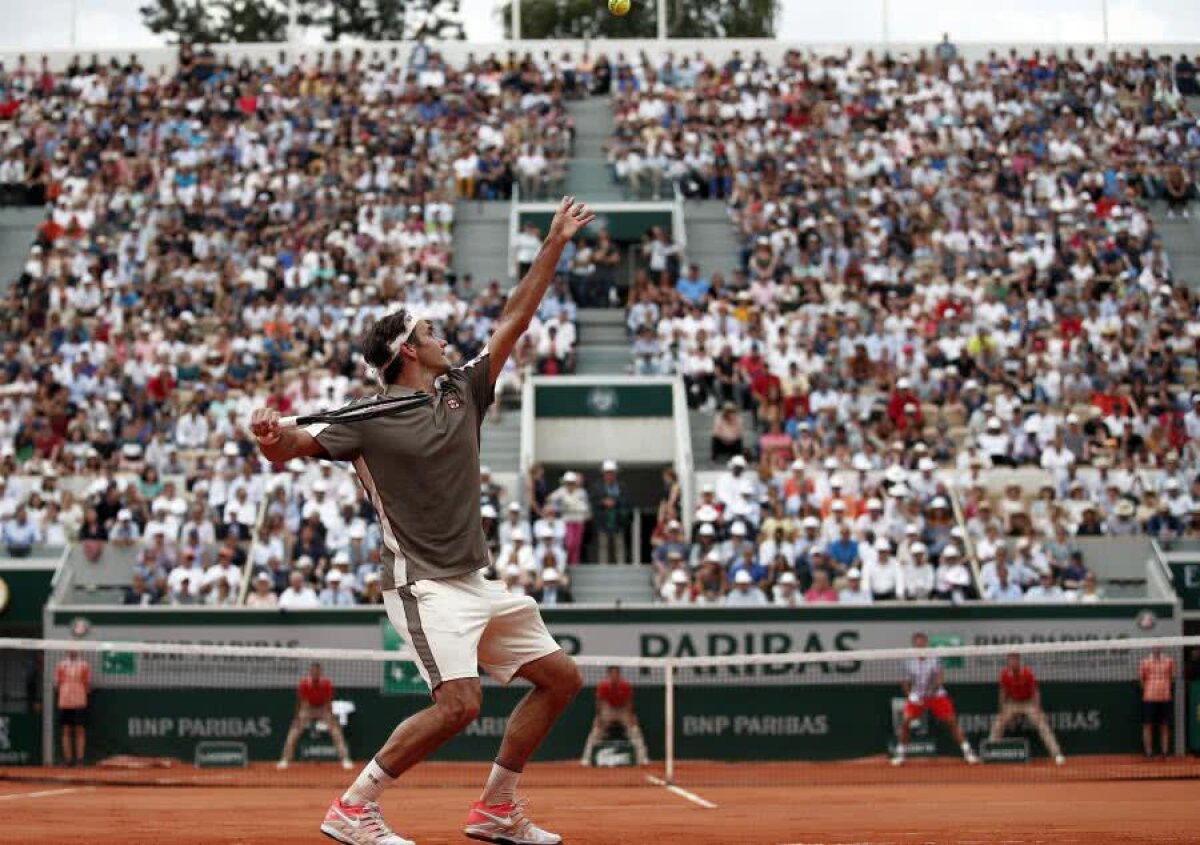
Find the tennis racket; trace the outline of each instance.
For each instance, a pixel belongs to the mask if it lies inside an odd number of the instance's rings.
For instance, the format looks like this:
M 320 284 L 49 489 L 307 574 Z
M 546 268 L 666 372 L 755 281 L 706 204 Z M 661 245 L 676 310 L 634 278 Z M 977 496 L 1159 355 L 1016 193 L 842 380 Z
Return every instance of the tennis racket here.
M 284 417 L 280 418 L 279 425 L 281 429 L 301 427 L 313 424 L 348 424 L 403 413 L 431 404 L 434 398 L 425 392 L 413 396 L 397 397 L 382 397 L 350 405 L 340 409 L 307 415 Z

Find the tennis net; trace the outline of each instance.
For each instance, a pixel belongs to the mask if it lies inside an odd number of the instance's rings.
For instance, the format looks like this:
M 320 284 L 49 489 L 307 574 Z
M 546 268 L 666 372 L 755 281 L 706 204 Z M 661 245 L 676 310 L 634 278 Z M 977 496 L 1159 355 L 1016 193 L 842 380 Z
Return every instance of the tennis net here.
M 1059 643 L 759 655 L 666 659 L 577 656 L 585 685 L 528 768 L 526 785 L 627 785 L 657 778 L 686 785 L 1182 777 L 1200 774 L 1195 752 L 1200 683 L 1192 682 L 1200 636 Z M 336 785 L 346 782 L 342 750 L 356 768 L 374 753 L 398 723 L 431 702 L 409 653 L 113 642 L 0 639 L 0 679 L 6 692 L 0 712 L 0 778 L 161 784 Z M 506 688 L 484 679 L 484 708 L 474 723 L 426 764 L 403 776 L 412 785 L 478 784 L 498 747 L 509 714 L 527 688 L 521 681 Z M 598 724 L 597 687 L 616 668 L 633 689 L 633 719 Z M 329 719 L 299 704 L 298 684 L 314 667 L 334 685 Z M 1036 678 L 1036 696 L 1002 701 L 998 679 L 1013 654 Z M 57 705 L 86 665 L 88 706 L 75 714 Z M 1159 756 L 1162 727 L 1153 727 L 1154 759 L 1143 757 L 1143 720 L 1151 717 L 1167 727 L 1167 755 Z M 81 767 L 65 767 L 68 755 L 78 755 L 75 723 L 82 724 L 86 743 Z M 1145 706 L 1141 678 L 1145 675 L 1163 703 Z M 955 726 L 961 730 L 978 764 L 968 764 L 955 736 Z M 902 725 L 908 725 L 902 765 L 893 765 Z M 286 769 L 278 768 L 292 732 Z M 906 679 L 924 687 L 908 694 Z

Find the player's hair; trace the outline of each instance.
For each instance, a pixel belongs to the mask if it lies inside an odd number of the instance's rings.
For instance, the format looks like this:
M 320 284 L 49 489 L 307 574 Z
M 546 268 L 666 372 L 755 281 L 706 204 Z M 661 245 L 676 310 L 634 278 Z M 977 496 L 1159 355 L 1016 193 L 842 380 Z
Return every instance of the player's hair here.
M 379 371 L 379 378 L 383 384 L 391 384 L 398 378 L 404 367 L 403 356 L 395 355 L 391 345 L 394 340 L 405 331 L 409 316 L 406 309 L 401 309 L 379 319 L 368 329 L 362 341 L 363 357 L 367 364 Z

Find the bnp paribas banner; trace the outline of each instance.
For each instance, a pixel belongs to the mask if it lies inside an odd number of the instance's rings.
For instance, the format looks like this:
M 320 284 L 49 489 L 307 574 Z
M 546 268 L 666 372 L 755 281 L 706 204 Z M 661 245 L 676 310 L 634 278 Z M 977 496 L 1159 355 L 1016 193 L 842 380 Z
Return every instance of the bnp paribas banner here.
M 1091 606 L 844 608 L 802 611 L 697 609 L 547 610 L 548 626 L 568 652 L 594 657 L 685 657 L 805 652 L 819 659 L 758 665 L 700 666 L 679 671 L 675 715 L 677 750 L 681 759 L 847 759 L 884 753 L 893 734 L 903 664 L 856 659 L 851 650 L 905 646 L 915 630 L 927 632 L 934 646 L 1068 641 L 1176 635 L 1181 625 L 1172 605 L 1130 602 Z M 85 657 L 93 662 L 94 689 L 88 741 L 95 755 L 130 753 L 198 759 L 212 747 L 244 749 L 248 759 L 271 759 L 279 754 L 295 703 L 295 686 L 309 667 L 303 658 L 188 657 L 139 653 L 118 648 Z M 111 641 L 156 641 L 404 651 L 406 642 L 377 611 L 361 610 L 284 614 L 243 611 L 113 611 L 55 612 L 50 636 Z M 1137 651 L 1109 650 L 1030 658 L 1042 682 L 1044 706 L 1067 754 L 1133 752 L 1139 743 Z M 410 661 L 327 660 L 324 669 L 337 685 L 337 712 L 356 758 L 371 754 L 399 719 L 427 705 L 429 696 Z M 999 658 L 945 659 L 946 680 L 969 736 L 983 737 L 994 715 Z M 444 759 L 490 759 L 521 689 L 491 687 L 478 721 L 440 753 Z M 637 708 L 652 755 L 662 754 L 666 720 L 661 671 L 627 671 L 638 687 Z M 553 733 L 544 750 L 547 759 L 570 759 L 579 755 L 595 708 L 591 691 L 585 691 Z M 301 750 L 314 758 L 332 752 L 315 736 Z M 599 680 L 601 669 L 587 671 L 589 686 Z

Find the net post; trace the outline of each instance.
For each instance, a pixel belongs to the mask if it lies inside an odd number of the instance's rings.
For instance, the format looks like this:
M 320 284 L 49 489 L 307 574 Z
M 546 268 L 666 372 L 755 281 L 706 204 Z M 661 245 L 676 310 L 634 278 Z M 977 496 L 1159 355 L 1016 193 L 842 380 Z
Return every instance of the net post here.
M 41 687 L 42 708 L 41 731 L 42 753 L 42 765 L 47 766 L 53 765 L 55 748 L 53 723 L 55 710 L 54 668 L 50 664 L 50 652 L 43 651 Z
M 664 665 L 665 733 L 665 779 L 668 784 L 672 784 L 674 780 L 675 746 L 675 667 L 673 660 L 667 659 Z

